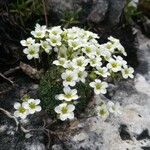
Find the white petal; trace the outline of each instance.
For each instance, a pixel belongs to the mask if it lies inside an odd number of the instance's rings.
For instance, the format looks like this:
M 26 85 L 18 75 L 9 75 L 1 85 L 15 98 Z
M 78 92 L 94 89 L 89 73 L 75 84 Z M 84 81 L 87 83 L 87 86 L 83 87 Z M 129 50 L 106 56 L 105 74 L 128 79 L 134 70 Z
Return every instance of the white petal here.
M 35 113 L 35 109 L 30 109 L 29 112 L 29 114 L 34 114 Z
M 36 112 L 37 110 L 38 112 L 41 111 L 42 107 L 41 109 L 41 106 L 37 106 L 36 108 Z
M 64 121 L 65 120 L 68 118 L 67 114 L 60 114 L 60 120 Z
M 40 99 L 36 99 L 35 102 L 36 105 L 40 104 Z
M 67 93 L 71 91 L 70 87 L 66 87 L 63 89 L 64 93 Z
M 14 108 L 17 109 L 21 106 L 21 104 L 17 102 L 14 103 Z
M 75 118 L 74 117 L 74 113 L 72 112 L 68 114 L 68 118 L 71 119 Z
M 25 109 L 29 109 L 30 107 L 29 108 L 29 103 L 27 102 L 23 102 L 22 105 Z
M 22 51 L 26 54 L 28 54 L 28 48 L 26 48 Z
M 15 117 L 19 117 L 20 115 L 21 114 L 17 111 L 15 111 L 14 114 Z
M 64 94 L 59 94 L 57 97 L 58 100 L 64 100 Z
M 71 112 L 75 110 L 75 106 L 71 104 L 70 104 L 66 107 L 68 107 L 68 111 Z
M 33 99 L 28 99 L 28 103 L 32 103 L 31 102 L 35 103 L 35 100 Z
M 61 113 L 61 108 L 62 107 L 56 106 L 54 110 L 55 110 L 56 113 Z
M 101 93 L 100 90 L 98 90 L 94 89 L 95 94 L 97 95 Z
M 22 119 L 24 119 L 28 116 L 25 114 L 24 114 L 20 115 L 21 120 Z
M 95 82 L 91 82 L 89 85 L 94 88 L 95 86 Z
M 30 61 L 33 57 L 32 55 L 27 55 L 27 57 Z

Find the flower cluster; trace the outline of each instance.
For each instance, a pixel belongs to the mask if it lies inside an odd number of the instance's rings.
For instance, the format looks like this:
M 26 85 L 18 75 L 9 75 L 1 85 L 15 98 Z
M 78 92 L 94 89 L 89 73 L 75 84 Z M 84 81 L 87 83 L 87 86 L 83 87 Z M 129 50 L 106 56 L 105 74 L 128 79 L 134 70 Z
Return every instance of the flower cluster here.
M 68 29 L 63 29 L 59 26 L 53 27 L 49 29 L 45 26 L 41 26 L 37 24 L 34 31 L 31 32 L 34 38 L 29 38 L 21 41 L 21 44 L 26 47 L 24 50 L 24 52 L 27 56 L 28 59 L 39 58 L 41 52 L 45 52 L 50 55 L 52 51 L 56 54 L 57 59 L 53 61 L 53 64 L 62 68 L 63 72 L 61 75 L 62 83 L 64 87 L 63 89 L 63 93 L 56 95 L 56 99 L 61 101 L 62 103 L 55 108 L 55 112 L 59 115 L 60 120 L 73 119 L 74 117 L 75 103 L 80 97 L 77 92 L 75 88 L 77 83 L 80 82 L 85 83 L 87 78 L 90 79 L 89 86 L 94 89 L 95 94 L 106 94 L 108 86 L 107 79 L 108 77 L 112 77 L 115 74 L 121 74 L 123 78 L 127 79 L 128 78 L 133 78 L 133 72 L 134 72 L 133 68 L 128 66 L 126 61 L 119 55 L 127 55 L 124 48 L 121 44 L 119 40 L 110 36 L 107 43 L 101 44 L 98 43 L 97 39 L 99 39 L 98 35 L 94 33 L 77 27 L 73 27 Z
M 106 105 L 104 102 L 99 106 L 95 109 L 97 109 L 97 115 L 105 120 L 106 118 L 107 120 L 107 118 L 111 112 L 113 114 L 116 116 L 122 114 L 122 110 L 120 109 L 122 109 L 119 103 L 118 102 L 116 103 L 111 102 L 113 101 L 109 101 Z
M 17 110 L 14 112 L 14 116 L 16 117 L 20 117 L 21 119 L 25 119 L 28 115 L 33 114 L 36 112 L 42 111 L 41 110 L 41 106 L 38 104 L 40 104 L 40 100 L 38 99 L 27 99 L 22 103 L 17 102 L 14 104 L 14 108 Z

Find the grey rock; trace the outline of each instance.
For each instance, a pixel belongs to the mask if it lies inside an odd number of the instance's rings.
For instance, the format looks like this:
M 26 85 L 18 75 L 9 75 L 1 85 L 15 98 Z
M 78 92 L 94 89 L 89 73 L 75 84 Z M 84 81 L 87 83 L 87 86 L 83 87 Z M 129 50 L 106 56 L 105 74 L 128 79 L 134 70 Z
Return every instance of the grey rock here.
M 52 150 L 63 150 L 62 146 L 57 144 L 56 144 L 52 146 Z
M 77 9 L 81 9 L 81 17 L 82 19 L 80 20 L 81 22 L 86 20 L 89 22 L 95 23 L 98 24 L 105 20 L 105 19 L 110 23 L 113 25 L 114 25 L 120 22 L 119 21 L 121 14 L 122 14 L 125 3 L 125 0 L 75 0 L 77 1 L 71 0 L 47 0 L 47 6 L 50 11 L 56 14 L 59 19 L 61 19 L 66 11 L 76 11 Z
M 98 23 L 97 24 L 104 20 L 105 17 L 108 9 L 108 4 L 109 4 L 107 0 L 93 0 L 93 3 L 92 8 L 90 14 L 89 14 L 87 19 L 89 19 L 87 20 L 94 23 Z
M 118 23 L 119 23 L 122 12 L 123 14 L 123 9 L 125 5 L 125 2 L 127 1 L 123 0 L 110 0 L 109 10 L 108 15 L 108 19 L 111 24 L 114 25 Z

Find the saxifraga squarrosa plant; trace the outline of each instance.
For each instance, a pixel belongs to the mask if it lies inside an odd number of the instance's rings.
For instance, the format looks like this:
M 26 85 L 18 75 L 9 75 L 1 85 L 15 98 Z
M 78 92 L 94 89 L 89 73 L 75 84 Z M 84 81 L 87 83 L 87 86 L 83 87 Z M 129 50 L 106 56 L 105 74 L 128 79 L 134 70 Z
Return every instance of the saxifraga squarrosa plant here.
M 41 80 L 38 92 L 38 95 L 41 101 L 42 109 L 46 111 L 51 118 L 57 118 L 63 121 L 68 119 L 73 120 L 77 114 L 82 113 L 91 99 L 92 95 L 106 94 L 108 86 L 108 79 L 117 76 L 121 76 L 125 79 L 134 77 L 133 75 L 134 69 L 128 66 L 126 61 L 120 56 L 122 55 L 126 56 L 127 55 L 124 48 L 118 39 L 111 37 L 113 36 L 108 37 L 108 42 L 103 44 L 99 44 L 97 40 L 99 37 L 98 35 L 92 32 L 76 27 L 66 29 L 59 26 L 54 27 L 50 28 L 36 24 L 35 30 L 31 32 L 32 37 L 21 41 L 22 46 L 26 47 L 23 51 L 27 56 L 28 60 L 34 59 L 38 59 L 41 57 L 42 53 L 46 53 L 51 59 L 52 62 L 49 68 Z M 119 103 L 114 104 L 113 102 L 109 101 L 108 103 L 104 102 L 102 103 L 96 108 L 98 116 L 99 116 L 105 119 L 110 113 L 114 113 L 116 115 L 121 113 Z M 27 116 L 28 114 L 25 109 L 23 103 L 20 109 L 22 113 L 26 112 Z M 39 103 L 35 104 L 38 105 Z

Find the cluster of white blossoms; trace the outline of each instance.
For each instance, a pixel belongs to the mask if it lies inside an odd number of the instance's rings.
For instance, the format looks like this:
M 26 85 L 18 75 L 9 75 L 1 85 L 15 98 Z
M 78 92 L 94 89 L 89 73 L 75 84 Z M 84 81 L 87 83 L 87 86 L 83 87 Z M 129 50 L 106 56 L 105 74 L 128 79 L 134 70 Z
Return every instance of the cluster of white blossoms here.
M 105 118 L 106 120 L 110 113 L 114 114 L 116 116 L 122 114 L 122 109 L 119 103 L 118 102 L 114 103 L 111 101 L 109 101 L 106 105 L 104 102 L 99 106 L 97 108 L 97 112 L 98 116 L 99 116 L 105 120 Z
M 34 36 L 22 41 L 21 40 L 21 44 L 26 47 L 23 52 L 27 55 L 28 59 L 36 58 L 40 58 L 40 53 L 45 52 L 50 55 L 52 51 L 55 52 L 57 59 L 53 61 L 53 64 L 57 66 L 62 67 L 64 71 L 61 76 L 62 80 L 62 83 L 64 87 L 63 92 L 58 95 L 56 95 L 56 99 L 61 101 L 63 103 L 55 108 L 55 112 L 59 115 L 60 120 L 73 119 L 74 117 L 75 103 L 80 97 L 76 89 L 75 88 L 77 83 L 80 82 L 85 83 L 87 78 L 90 78 L 90 74 L 94 74 L 95 78 L 90 80 L 89 86 L 94 90 L 95 94 L 106 94 L 108 86 L 107 78 L 119 73 L 123 75 L 121 76 L 126 79 L 129 78 L 133 78 L 133 74 L 134 70 L 133 68 L 128 66 L 127 63 L 120 55 L 125 56 L 127 55 L 124 48 L 121 44 L 119 40 L 110 36 L 107 43 L 101 44 L 98 43 L 97 39 L 99 39 L 98 35 L 94 33 L 77 27 L 73 27 L 68 29 L 63 29 L 59 26 L 54 27 L 50 28 L 46 28 L 46 26 L 41 26 L 37 24 L 34 31 L 30 33 Z
M 17 102 L 14 104 L 14 108 L 17 110 L 14 112 L 14 116 L 18 118 L 25 119 L 28 115 L 33 114 L 36 112 L 42 111 L 41 110 L 41 106 L 38 104 L 40 104 L 40 100 L 38 99 L 26 99 L 25 101 L 21 103 Z

